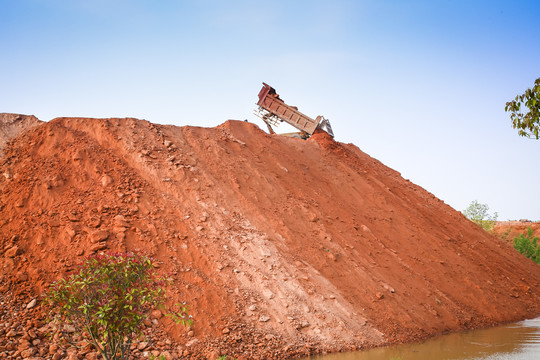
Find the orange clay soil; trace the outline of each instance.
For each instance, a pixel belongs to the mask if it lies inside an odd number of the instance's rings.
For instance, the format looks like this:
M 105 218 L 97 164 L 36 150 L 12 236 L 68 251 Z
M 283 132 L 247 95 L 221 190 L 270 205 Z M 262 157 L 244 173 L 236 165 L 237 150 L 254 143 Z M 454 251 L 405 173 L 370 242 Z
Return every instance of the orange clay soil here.
M 540 239 L 540 222 L 524 221 L 498 221 L 495 225 L 492 231 L 493 234 L 508 244 L 513 245 L 515 237 L 519 237 L 521 233 L 522 234 L 527 237 L 527 228 L 530 227 L 533 233 L 533 237 L 537 235 Z
M 157 259 L 161 270 L 172 275 L 174 282 L 168 290 L 170 301 L 186 300 L 195 321 L 190 333 L 163 318 L 159 321 L 180 348 L 193 350 L 178 353 L 181 358 L 204 358 L 205 354 L 227 354 L 241 358 L 285 358 L 329 351 L 341 351 L 423 339 L 448 332 L 494 325 L 540 315 L 540 267 L 473 223 L 427 191 L 409 181 L 353 145 L 336 142 L 325 133 L 314 134 L 308 141 L 266 134 L 251 122 L 229 121 L 215 128 L 162 126 L 135 119 L 58 118 L 29 130 L 11 141 L 0 164 L 0 278 L 3 290 L 34 297 L 80 262 L 83 257 L 94 252 L 141 249 Z

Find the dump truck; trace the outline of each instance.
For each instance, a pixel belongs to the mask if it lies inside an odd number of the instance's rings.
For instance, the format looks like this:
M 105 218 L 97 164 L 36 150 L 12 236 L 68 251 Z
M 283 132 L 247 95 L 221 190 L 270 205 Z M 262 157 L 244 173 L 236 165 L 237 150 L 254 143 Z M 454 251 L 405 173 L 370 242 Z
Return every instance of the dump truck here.
M 299 132 L 284 134 L 280 134 L 307 139 L 318 129 L 325 131 L 333 137 L 334 135 L 329 120 L 320 115 L 316 117 L 315 120 L 300 112 L 297 107 L 288 105 L 283 101 L 271 86 L 263 82 L 263 86 L 258 95 L 259 101 L 257 102 L 258 108 L 255 113 L 258 116 L 264 121 L 267 126 L 270 133 L 275 134 L 272 126 L 276 127 L 282 122 L 286 122 L 299 130 Z

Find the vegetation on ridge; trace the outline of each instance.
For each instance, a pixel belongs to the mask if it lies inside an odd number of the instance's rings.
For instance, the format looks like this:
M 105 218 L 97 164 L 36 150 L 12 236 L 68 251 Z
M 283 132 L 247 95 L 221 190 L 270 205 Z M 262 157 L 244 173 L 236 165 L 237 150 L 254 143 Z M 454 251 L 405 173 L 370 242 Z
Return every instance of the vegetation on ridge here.
M 474 200 L 470 204 L 462 213 L 469 219 L 487 231 L 491 231 L 495 225 L 497 220 L 498 215 L 496 211 L 493 215 L 488 214 L 489 209 L 489 205 L 479 203 L 478 201 Z
M 531 227 L 527 227 L 527 235 L 521 234 L 517 237 L 514 238 L 514 248 L 527 257 L 531 259 L 536 263 L 540 264 L 540 244 L 538 244 L 538 236 L 533 236 L 533 232 Z

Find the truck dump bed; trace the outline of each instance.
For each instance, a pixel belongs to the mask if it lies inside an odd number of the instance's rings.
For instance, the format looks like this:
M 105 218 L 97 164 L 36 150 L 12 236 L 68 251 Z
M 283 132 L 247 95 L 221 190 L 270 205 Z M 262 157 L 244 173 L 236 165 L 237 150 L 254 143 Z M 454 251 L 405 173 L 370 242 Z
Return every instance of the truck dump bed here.
M 271 116 L 276 116 L 281 120 L 286 122 L 298 129 L 305 132 L 311 136 L 319 125 L 319 121 L 313 119 L 300 112 L 296 107 L 290 106 L 284 103 L 284 101 L 279 98 L 279 96 L 273 88 L 264 82 L 263 87 L 259 93 L 259 100 L 257 104 L 263 109 L 269 112 Z

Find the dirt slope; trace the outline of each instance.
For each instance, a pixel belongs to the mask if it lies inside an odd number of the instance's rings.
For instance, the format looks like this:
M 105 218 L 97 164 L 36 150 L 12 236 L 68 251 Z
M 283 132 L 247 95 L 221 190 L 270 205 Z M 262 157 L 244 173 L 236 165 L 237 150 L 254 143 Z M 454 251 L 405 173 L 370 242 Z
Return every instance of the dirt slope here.
M 34 127 L 42 123 L 35 116 L 31 115 L 25 115 L 6 113 L 0 113 L 0 157 L 4 156 L 3 155 L 3 150 L 6 146 L 8 141 L 21 133 L 26 130 Z
M 447 332 L 522 319 L 540 315 L 540 267 L 491 236 L 456 211 L 351 144 L 336 143 L 324 133 L 315 135 L 308 141 L 268 135 L 249 122 L 229 121 L 215 128 L 161 126 L 134 119 L 102 119 L 58 118 L 15 138 L 0 164 L 0 249 L 1 281 L 5 290 L 18 294 L 37 294 L 85 256 L 95 251 L 143 249 L 159 259 L 162 268 L 176 279 L 169 293 L 175 299 L 189 302 L 195 322 L 191 332 L 173 327 L 165 320 L 159 320 L 180 347 L 170 346 L 176 356 L 199 357 L 226 354 L 249 358 L 281 358 L 325 351 L 336 351 L 418 339 Z

